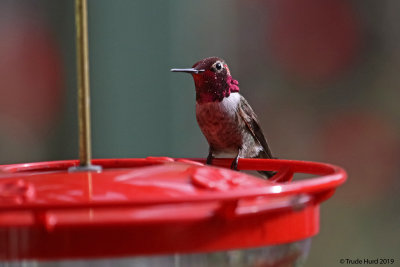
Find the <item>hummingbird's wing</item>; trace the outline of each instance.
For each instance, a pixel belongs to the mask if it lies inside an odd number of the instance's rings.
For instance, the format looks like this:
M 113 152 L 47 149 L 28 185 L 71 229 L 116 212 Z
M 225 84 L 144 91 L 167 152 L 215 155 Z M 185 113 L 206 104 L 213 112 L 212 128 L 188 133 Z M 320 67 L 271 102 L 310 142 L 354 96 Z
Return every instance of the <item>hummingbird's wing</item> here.
M 238 109 L 238 113 L 241 118 L 242 118 L 255 140 L 259 142 L 259 143 L 262 147 L 268 158 L 273 158 L 272 153 L 265 138 L 255 113 L 252 109 L 251 107 L 243 96 L 241 96 L 240 99 L 240 103 Z

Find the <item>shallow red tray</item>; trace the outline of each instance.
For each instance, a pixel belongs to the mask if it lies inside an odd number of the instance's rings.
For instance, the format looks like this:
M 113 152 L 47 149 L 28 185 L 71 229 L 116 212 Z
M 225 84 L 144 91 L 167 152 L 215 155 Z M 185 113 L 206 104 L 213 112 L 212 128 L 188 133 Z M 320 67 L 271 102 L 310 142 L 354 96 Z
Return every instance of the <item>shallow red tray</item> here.
M 176 159 L 162 157 L 141 159 L 99 159 L 92 162 L 103 167 L 103 172 L 68 172 L 68 168 L 79 163 L 75 160 L 6 165 L 0 166 L 0 259 L 9 260 L 113 257 L 218 251 L 274 245 L 297 241 L 314 236 L 319 231 L 319 204 L 333 194 L 336 188 L 346 180 L 346 173 L 340 168 L 329 164 L 288 160 L 262 159 L 240 159 L 238 167 L 242 170 L 270 170 L 279 172 L 270 180 L 264 180 L 254 176 L 224 168 L 205 166 L 203 160 Z M 291 181 L 294 173 L 305 173 L 319 176 L 299 181 Z M 221 167 L 229 167 L 232 159 L 215 159 L 214 164 Z

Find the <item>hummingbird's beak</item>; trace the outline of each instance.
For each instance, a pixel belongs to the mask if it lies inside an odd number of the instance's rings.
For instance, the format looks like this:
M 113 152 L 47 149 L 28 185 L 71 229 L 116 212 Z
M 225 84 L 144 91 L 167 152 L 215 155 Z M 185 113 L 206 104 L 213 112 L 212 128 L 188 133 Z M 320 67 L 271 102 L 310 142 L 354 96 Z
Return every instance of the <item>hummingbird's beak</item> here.
M 203 72 L 206 70 L 202 69 L 198 70 L 199 69 L 191 68 L 187 68 L 185 69 L 171 69 L 171 72 L 178 72 L 193 73 L 198 74 L 199 72 Z

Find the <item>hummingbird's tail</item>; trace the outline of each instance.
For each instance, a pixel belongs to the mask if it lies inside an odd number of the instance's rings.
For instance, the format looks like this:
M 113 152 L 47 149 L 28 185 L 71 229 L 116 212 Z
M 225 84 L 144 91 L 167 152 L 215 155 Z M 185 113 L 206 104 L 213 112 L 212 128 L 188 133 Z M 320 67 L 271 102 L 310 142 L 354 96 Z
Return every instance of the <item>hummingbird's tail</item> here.
M 272 171 L 258 171 L 258 173 L 259 173 L 266 178 L 269 179 L 277 173 L 278 172 Z M 256 158 L 262 158 L 267 159 L 272 158 L 276 159 L 275 157 L 271 157 L 272 155 L 271 156 L 266 153 L 266 152 L 262 150 L 257 156 Z
M 276 174 L 276 172 L 270 171 L 258 171 L 258 173 L 259 173 L 266 178 L 269 179 Z

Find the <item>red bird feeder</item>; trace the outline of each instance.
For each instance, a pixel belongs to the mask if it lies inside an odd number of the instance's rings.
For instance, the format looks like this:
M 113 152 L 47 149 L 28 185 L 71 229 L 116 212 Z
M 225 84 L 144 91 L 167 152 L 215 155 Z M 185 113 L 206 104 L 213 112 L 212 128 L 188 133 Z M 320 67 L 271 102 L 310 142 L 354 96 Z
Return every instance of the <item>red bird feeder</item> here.
M 238 165 L 239 170 L 267 170 L 278 172 L 268 181 L 248 174 L 230 170 L 231 159 L 215 159 L 212 166 L 204 166 L 205 160 L 175 159 L 166 157 L 138 159 L 113 159 L 91 160 L 88 66 L 86 15 L 86 1 L 76 0 L 77 11 L 80 144 L 80 160 L 60 161 L 6 165 L 0 166 L 0 261 L 4 263 L 22 262 L 55 261 L 85 260 L 81 263 L 93 266 L 106 257 L 117 261 L 129 256 L 129 266 L 292 266 L 303 261 L 307 254 L 311 238 L 319 231 L 319 204 L 333 195 L 336 188 L 346 180 L 346 173 L 339 167 L 322 163 L 269 159 L 240 159 Z M 291 181 L 295 173 L 313 174 L 318 177 L 298 181 Z
M 94 163 L 103 167 L 103 172 L 68 172 L 68 168 L 78 165 L 78 161 L 62 161 L 7 165 L 1 166 L 0 199 L 0 259 L 4 261 L 27 260 L 48 260 L 170 255 L 164 258 L 165 262 L 178 253 L 181 266 L 195 266 L 199 256 L 204 262 L 204 266 L 224 266 L 230 262 L 245 264 L 228 266 L 288 266 L 279 264 L 283 262 L 295 262 L 303 259 L 309 244 L 308 239 L 317 234 L 319 227 L 319 204 L 330 197 L 338 186 L 344 182 L 346 174 L 342 169 L 328 164 L 287 160 L 241 159 L 238 164 L 242 170 L 262 169 L 278 171 L 273 182 L 223 168 L 204 166 L 201 160 L 162 158 L 142 159 L 118 159 L 94 160 Z M 294 173 L 307 173 L 321 176 L 315 178 L 290 182 Z M 222 167 L 230 166 L 230 160 L 220 159 L 215 163 Z M 140 259 L 150 264 L 153 258 Z M 217 261 L 214 254 L 222 254 Z M 202 253 L 195 256 L 189 253 Z

